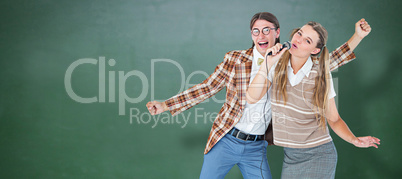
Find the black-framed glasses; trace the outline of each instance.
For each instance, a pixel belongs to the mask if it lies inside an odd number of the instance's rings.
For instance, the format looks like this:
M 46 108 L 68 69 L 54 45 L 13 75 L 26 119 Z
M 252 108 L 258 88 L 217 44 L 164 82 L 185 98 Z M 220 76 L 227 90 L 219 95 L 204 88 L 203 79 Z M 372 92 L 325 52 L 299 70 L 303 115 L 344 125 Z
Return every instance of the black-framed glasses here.
M 275 30 L 278 28 L 272 28 L 266 27 L 262 29 L 262 33 L 265 35 L 268 35 L 270 32 L 270 30 Z M 255 29 L 252 29 L 251 33 L 253 34 L 251 35 L 258 36 L 260 34 L 260 30 L 258 28 L 254 28 Z

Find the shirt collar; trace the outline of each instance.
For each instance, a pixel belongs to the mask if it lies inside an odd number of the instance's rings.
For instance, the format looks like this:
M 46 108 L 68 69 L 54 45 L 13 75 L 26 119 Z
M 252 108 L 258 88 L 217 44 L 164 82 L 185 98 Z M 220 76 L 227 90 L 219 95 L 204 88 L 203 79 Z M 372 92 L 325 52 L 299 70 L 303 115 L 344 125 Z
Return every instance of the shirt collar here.
M 307 57 L 309 58 L 307 60 L 301 69 L 299 70 L 303 72 L 302 73 L 306 75 L 306 77 L 308 77 L 313 65 L 313 63 L 311 57 Z M 290 70 L 291 68 L 293 72 L 293 68 L 291 67 L 291 63 L 289 59 L 288 66 L 289 68 L 290 66 Z
M 259 57 L 260 58 L 263 58 L 264 59 L 263 55 L 260 54 L 257 49 L 255 45 L 253 48 L 253 61 L 257 61 Z

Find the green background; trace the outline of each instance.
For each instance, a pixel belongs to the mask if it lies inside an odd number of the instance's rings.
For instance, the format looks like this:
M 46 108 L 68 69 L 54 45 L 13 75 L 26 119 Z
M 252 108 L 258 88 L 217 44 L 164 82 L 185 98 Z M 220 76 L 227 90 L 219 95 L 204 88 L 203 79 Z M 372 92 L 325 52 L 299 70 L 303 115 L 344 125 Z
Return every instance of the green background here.
M 396 178 L 401 176 L 401 130 L 398 122 L 401 117 L 402 63 L 400 43 L 402 26 L 400 11 L 402 1 L 346 0 L 331 1 L 313 0 L 252 1 L 172 0 L 135 1 L 123 0 L 110 1 L 42 0 L 35 1 L 15 0 L 0 2 L 0 50 L 0 178 L 198 178 L 203 160 L 203 152 L 212 123 L 210 119 L 219 111 L 225 96 L 224 90 L 211 99 L 173 118 L 167 112 L 160 115 L 159 124 L 150 118 L 145 105 L 150 100 L 164 100 L 178 93 L 185 84 L 197 84 L 206 78 L 223 59 L 224 54 L 230 50 L 247 49 L 252 45 L 248 22 L 255 13 L 263 11 L 271 12 L 277 16 L 281 24 L 281 41 L 287 40 L 291 29 L 301 26 L 311 20 L 319 22 L 329 31 L 328 49 L 334 49 L 349 39 L 354 32 L 354 24 L 364 16 L 373 30 L 355 51 L 358 59 L 333 73 L 336 83 L 338 110 L 342 117 L 357 136 L 374 135 L 382 140 L 380 148 L 359 149 L 333 135 L 339 156 L 336 174 L 337 178 Z M 99 62 L 104 56 L 106 60 L 105 77 L 99 76 L 99 64 L 83 64 L 75 68 L 70 78 L 73 92 L 82 97 L 96 97 L 98 102 L 82 103 L 76 101 L 66 92 L 65 77 L 68 67 L 78 60 L 88 58 Z M 282 147 L 268 146 L 268 156 L 273 178 L 280 178 L 283 155 Z M 105 101 L 100 103 L 99 78 L 106 78 Z M 152 71 L 152 59 L 169 59 L 178 63 L 182 70 L 172 63 L 155 63 Z M 243 178 L 236 165 L 225 178 Z M 119 104 L 119 98 L 124 92 L 135 101 L 125 102 L 124 108 Z M 130 72 L 135 75 L 120 83 L 123 76 Z M 108 65 L 109 59 L 115 59 L 115 65 Z M 126 110 L 124 115 L 119 115 L 119 108 Z M 113 79 L 109 81 L 109 74 L 115 74 Z M 116 100 L 109 100 L 112 95 Z

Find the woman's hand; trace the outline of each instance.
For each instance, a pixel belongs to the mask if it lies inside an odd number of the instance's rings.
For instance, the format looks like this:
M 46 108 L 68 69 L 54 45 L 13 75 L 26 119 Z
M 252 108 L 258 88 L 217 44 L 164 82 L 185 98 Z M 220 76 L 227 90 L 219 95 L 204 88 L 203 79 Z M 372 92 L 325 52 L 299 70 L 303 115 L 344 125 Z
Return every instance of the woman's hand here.
M 352 143 L 354 145 L 357 147 L 364 148 L 373 147 L 378 148 L 377 144 L 378 145 L 380 145 L 380 139 L 379 139 L 375 137 L 369 136 L 365 136 L 367 137 L 358 137 L 353 140 Z
M 282 44 L 278 43 L 277 44 L 267 50 L 265 56 L 265 60 L 262 64 L 261 66 L 265 66 L 267 62 L 268 65 L 268 69 L 270 69 L 280 58 L 283 54 L 288 48 L 281 50 L 280 49 L 282 48 Z M 272 55 L 268 55 L 271 51 L 272 53 Z
M 147 108 L 149 111 L 151 115 L 156 115 L 168 110 L 168 108 L 165 103 L 166 102 L 151 101 L 153 102 L 149 102 L 146 104 Z

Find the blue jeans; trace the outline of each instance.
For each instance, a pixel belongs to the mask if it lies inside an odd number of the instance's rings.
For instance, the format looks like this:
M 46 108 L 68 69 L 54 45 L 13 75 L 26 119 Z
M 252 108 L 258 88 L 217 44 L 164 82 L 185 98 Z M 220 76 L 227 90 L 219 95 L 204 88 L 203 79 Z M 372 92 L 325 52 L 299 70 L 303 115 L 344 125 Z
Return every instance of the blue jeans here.
M 245 179 L 252 178 L 259 178 L 270 179 L 272 178 L 266 155 L 266 149 L 268 144 L 266 140 L 256 141 L 245 141 L 236 138 L 230 134 L 226 134 L 205 156 L 204 154 L 204 160 L 201 172 L 200 179 L 223 179 L 225 176 L 236 163 Z

